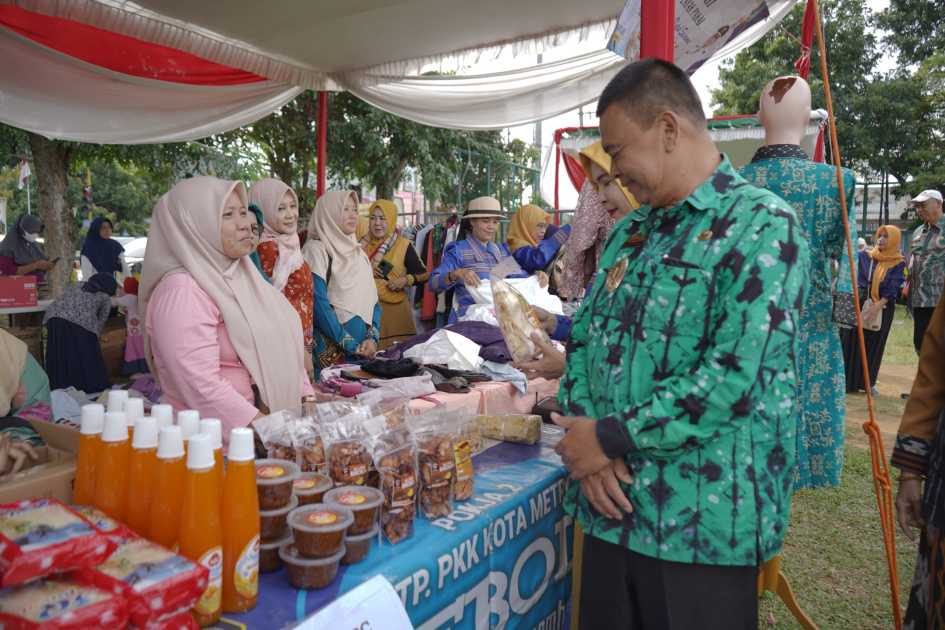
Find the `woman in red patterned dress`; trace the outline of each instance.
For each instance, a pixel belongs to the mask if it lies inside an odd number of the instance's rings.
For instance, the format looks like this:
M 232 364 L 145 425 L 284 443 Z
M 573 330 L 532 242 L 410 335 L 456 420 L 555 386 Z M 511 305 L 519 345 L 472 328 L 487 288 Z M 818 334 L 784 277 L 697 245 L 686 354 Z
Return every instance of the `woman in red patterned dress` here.
M 257 206 L 263 211 L 264 221 L 258 252 L 263 270 L 272 280 L 273 286 L 282 292 L 299 315 L 301 321 L 305 346 L 306 369 L 312 376 L 313 318 L 313 288 L 311 271 L 302 256 L 297 230 L 299 215 L 298 197 L 293 189 L 279 180 L 268 178 L 256 182 L 249 191 L 250 203 Z

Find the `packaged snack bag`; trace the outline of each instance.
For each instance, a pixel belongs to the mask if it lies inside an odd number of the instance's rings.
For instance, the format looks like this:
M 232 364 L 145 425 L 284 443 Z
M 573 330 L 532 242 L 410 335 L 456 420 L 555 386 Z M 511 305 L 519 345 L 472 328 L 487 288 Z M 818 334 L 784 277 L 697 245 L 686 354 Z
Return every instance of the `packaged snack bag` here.
M 92 523 L 93 526 L 102 533 L 109 536 L 130 537 L 135 537 L 136 535 L 132 530 L 122 523 L 114 520 L 103 512 L 93 506 L 83 505 L 70 505 L 69 507 L 76 512 Z
M 400 542 L 411 535 L 416 512 L 416 505 L 419 482 L 416 445 L 412 434 L 406 426 L 391 429 L 387 429 L 385 424 L 378 433 L 373 436 L 373 452 L 374 462 L 380 476 L 380 488 L 384 495 L 384 502 L 381 514 L 381 527 L 387 540 L 393 544 Z
M 0 626 L 6 630 L 86 630 L 92 628 L 124 628 L 129 621 L 125 601 L 121 596 L 100 589 L 66 580 L 43 580 L 34 583 L 0 590 Z
M 115 551 L 101 564 L 93 568 L 86 568 L 76 572 L 75 579 L 81 582 L 123 596 L 126 600 L 131 623 L 139 627 L 146 627 L 180 616 L 191 609 L 207 586 L 208 569 L 143 538 L 129 537 L 114 537 Z
M 449 515 L 453 508 L 453 486 L 455 479 L 455 460 L 454 443 L 456 436 L 456 424 L 449 413 L 433 412 L 417 417 L 413 422 L 414 435 L 416 440 L 421 485 L 419 495 L 420 508 L 426 518 L 435 518 Z
M 64 572 L 98 564 L 108 556 L 114 548 L 114 544 L 87 520 L 56 499 L 29 499 L 15 503 L 0 505 L 0 573 L 3 587 L 20 584 L 59 572 Z
M 328 456 L 329 474 L 336 486 L 351 485 L 367 485 L 369 474 L 373 471 L 373 461 L 368 448 L 368 434 L 363 423 L 370 419 L 370 414 L 365 408 L 359 408 L 356 412 L 323 424 L 322 429 Z
M 525 444 L 535 444 L 541 439 L 542 425 L 541 416 L 535 415 L 511 414 L 503 415 L 477 415 L 475 421 L 484 437 L 502 441 Z
M 514 362 L 530 361 L 538 350 L 531 337 L 535 333 L 549 344 L 550 339 L 529 304 L 521 294 L 502 279 L 517 267 L 513 259 L 509 258 L 498 265 L 491 271 L 490 278 L 496 316 L 501 331 Z

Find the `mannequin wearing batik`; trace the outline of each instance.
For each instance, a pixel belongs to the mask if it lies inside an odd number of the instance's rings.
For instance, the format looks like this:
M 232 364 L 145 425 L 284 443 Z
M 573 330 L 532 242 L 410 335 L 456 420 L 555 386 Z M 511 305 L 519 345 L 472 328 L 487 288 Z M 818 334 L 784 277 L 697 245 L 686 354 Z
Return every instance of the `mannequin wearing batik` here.
M 797 366 L 801 405 L 797 428 L 797 464 L 796 489 L 839 485 L 843 466 L 845 396 L 844 360 L 837 326 L 832 319 L 832 261 L 840 261 L 837 291 L 850 292 L 850 265 L 846 249 L 840 198 L 834 166 L 811 161 L 800 145 L 810 119 L 811 93 L 808 84 L 801 77 L 789 76 L 776 78 L 764 88 L 761 96 L 759 118 L 765 129 L 765 143 L 740 173 L 751 183 L 776 193 L 794 208 L 810 245 L 811 270 L 809 287 L 800 320 Z M 845 169 L 844 182 L 849 215 L 854 216 L 854 174 Z

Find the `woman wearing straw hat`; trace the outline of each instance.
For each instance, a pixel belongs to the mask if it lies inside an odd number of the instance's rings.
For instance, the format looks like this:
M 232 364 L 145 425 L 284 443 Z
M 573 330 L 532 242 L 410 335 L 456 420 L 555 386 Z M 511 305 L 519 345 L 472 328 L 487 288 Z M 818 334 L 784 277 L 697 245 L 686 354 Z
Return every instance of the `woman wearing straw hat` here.
M 491 269 L 503 259 L 511 255 L 507 245 L 494 242 L 500 220 L 504 217 L 499 201 L 492 197 L 480 197 L 470 201 L 463 218 L 458 240 L 445 246 L 441 263 L 430 275 L 429 286 L 436 293 L 455 289 L 453 305 L 449 318 L 450 323 L 456 322 L 475 301 L 468 291 L 468 287 L 477 287 L 483 279 L 488 279 Z M 508 277 L 528 277 L 524 271 Z

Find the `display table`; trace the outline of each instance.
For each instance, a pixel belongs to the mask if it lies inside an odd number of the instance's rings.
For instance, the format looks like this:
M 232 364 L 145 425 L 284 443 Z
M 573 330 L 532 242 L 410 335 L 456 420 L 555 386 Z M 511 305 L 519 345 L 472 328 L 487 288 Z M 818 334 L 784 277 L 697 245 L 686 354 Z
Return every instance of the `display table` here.
M 285 569 L 261 576 L 259 603 L 253 611 L 240 615 L 223 615 L 225 619 L 252 629 L 283 628 L 301 620 L 376 574 L 382 574 L 397 590 L 416 629 L 503 627 L 514 628 L 565 628 L 570 614 L 572 519 L 563 512 L 562 503 L 566 482 L 566 472 L 546 435 L 547 445 L 526 446 L 500 443 L 476 456 L 475 495 L 470 501 L 456 504 L 450 517 L 431 521 L 418 517 L 412 537 L 396 545 L 377 542 L 363 563 L 341 568 L 333 585 L 318 591 L 299 591 L 288 585 Z
M 536 402 L 542 398 L 556 395 L 558 390 L 558 379 L 533 378 L 529 380 L 527 393 L 522 396 L 512 384 L 505 382 L 490 382 L 473 384 L 470 392 L 463 394 L 437 393 L 415 399 L 410 402 L 410 409 L 415 413 L 421 413 L 436 407 L 444 407 L 451 410 L 461 410 L 471 415 L 481 414 L 530 413 Z

